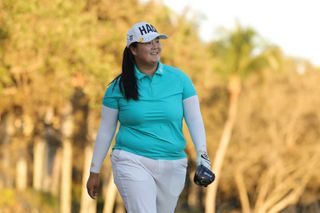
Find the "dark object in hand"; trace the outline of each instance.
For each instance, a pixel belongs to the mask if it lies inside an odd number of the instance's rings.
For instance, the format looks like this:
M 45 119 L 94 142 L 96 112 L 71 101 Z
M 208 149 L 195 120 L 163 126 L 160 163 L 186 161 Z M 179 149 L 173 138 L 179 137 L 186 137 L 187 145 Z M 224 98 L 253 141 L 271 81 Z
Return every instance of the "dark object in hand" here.
M 199 165 L 196 169 L 196 171 L 194 177 L 194 181 L 197 185 L 206 187 L 214 181 L 215 177 L 214 173 L 211 170 L 204 166 L 203 165 Z

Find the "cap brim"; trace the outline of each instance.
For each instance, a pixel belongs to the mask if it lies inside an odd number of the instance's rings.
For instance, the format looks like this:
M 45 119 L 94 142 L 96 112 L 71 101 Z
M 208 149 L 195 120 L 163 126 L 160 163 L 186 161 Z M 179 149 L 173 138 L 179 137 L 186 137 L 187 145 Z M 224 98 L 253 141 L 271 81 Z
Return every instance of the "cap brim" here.
M 148 37 L 143 40 L 144 41 L 140 43 L 144 43 L 149 42 L 157 38 L 160 39 L 166 39 L 169 37 L 165 34 L 153 33 L 149 35 L 148 36 Z

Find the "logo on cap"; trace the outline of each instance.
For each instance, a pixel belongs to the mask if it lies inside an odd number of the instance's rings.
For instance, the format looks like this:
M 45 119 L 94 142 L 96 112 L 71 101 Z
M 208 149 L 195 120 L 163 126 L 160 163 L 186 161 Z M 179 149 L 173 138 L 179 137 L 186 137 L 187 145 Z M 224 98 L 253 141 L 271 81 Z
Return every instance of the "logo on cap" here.
M 139 30 L 141 35 L 147 34 L 151 32 L 157 32 L 157 31 L 154 26 L 147 24 L 144 25 L 140 27 L 138 27 Z

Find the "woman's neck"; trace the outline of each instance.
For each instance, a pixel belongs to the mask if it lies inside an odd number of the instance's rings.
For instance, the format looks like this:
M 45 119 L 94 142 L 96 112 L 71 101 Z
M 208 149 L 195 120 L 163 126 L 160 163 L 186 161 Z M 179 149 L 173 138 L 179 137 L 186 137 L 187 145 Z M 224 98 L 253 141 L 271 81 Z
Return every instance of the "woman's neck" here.
M 137 64 L 139 63 L 136 64 L 140 71 L 145 74 L 151 76 L 153 76 L 157 69 L 158 65 L 158 63 L 150 65 L 148 64 Z

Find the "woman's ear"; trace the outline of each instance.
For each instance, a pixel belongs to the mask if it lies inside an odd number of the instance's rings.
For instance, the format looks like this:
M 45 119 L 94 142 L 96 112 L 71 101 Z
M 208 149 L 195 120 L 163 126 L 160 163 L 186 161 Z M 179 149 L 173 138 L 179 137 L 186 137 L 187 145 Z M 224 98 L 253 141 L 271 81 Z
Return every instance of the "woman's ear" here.
M 136 51 L 136 47 L 130 46 L 129 49 L 134 56 L 136 56 L 137 52 Z

